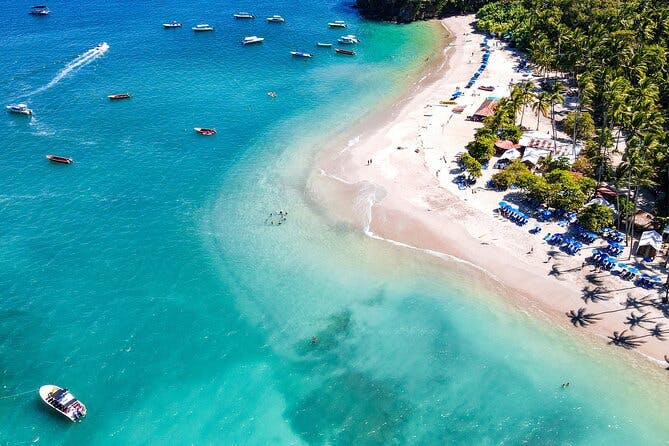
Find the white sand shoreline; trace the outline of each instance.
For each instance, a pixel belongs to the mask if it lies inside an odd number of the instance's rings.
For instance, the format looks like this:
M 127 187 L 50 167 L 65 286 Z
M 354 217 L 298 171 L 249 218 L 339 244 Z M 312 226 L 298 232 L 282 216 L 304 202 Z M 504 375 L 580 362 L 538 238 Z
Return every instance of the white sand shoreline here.
M 593 312 L 618 309 L 628 290 L 604 302 L 584 304 L 582 297 L 590 267 L 579 269 L 583 257 L 573 258 L 554 256 L 556 262 L 543 262 L 551 248 L 542 241 L 542 236 L 535 236 L 507 221 L 502 221 L 491 212 L 500 196 L 493 193 L 472 194 L 471 190 L 459 191 L 447 173 L 452 159 L 473 137 L 474 131 L 481 125 L 464 119 L 487 95 L 507 96 L 509 84 L 520 80 L 520 74 L 514 71 L 513 52 L 500 48 L 493 51 L 488 68 L 475 87 L 467 92 L 459 104 L 466 107 L 462 115 L 453 114 L 450 108 L 438 106 L 439 100 L 447 100 L 458 86 L 463 86 L 479 66 L 482 36 L 472 32 L 473 16 L 458 16 L 441 21 L 456 40 L 443 50 L 444 57 L 412 88 L 406 96 L 393 105 L 383 119 L 375 118 L 344 147 L 340 146 L 321 154 L 317 160 L 318 167 L 310 180 L 310 193 L 336 217 L 355 224 L 372 237 L 467 265 L 479 279 L 524 309 L 539 311 L 561 326 L 576 331 L 565 315 L 566 311 L 586 306 Z M 582 330 L 601 347 L 614 330 L 620 331 L 626 328 L 623 322 L 629 311 L 620 311 L 603 316 L 601 321 Z M 658 340 L 652 338 L 634 351 L 657 363 L 663 362 L 663 355 L 669 350 Z M 620 288 L 619 279 L 605 273 L 597 278 L 607 287 Z M 494 94 L 477 91 L 477 85 L 495 85 Z M 550 275 L 555 268 L 566 271 L 556 279 Z M 639 297 L 649 292 L 642 289 Z

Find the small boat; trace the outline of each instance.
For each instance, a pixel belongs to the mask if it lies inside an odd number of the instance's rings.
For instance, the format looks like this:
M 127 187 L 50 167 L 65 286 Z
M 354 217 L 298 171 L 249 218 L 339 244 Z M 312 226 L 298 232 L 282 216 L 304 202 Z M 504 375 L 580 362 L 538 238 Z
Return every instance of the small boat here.
M 274 15 L 271 17 L 266 18 L 266 21 L 272 23 L 281 23 L 285 22 L 285 20 L 282 16 L 278 15 Z
M 347 26 L 347 25 L 344 21 L 339 20 L 332 22 L 328 23 L 328 26 L 332 28 L 346 28 Z
M 479 86 L 478 89 L 481 90 L 491 92 L 495 90 L 495 87 L 491 86 Z
M 194 130 L 198 133 L 202 135 L 209 136 L 216 134 L 216 130 L 212 128 L 201 128 L 195 127 Z
M 54 155 L 48 154 L 50 155 L 46 155 L 46 157 L 49 161 L 57 163 L 66 164 L 71 164 L 73 163 L 73 159 L 71 158 Z
M 264 38 L 256 36 L 248 36 L 243 39 L 242 44 L 245 45 L 258 43 L 262 43 L 264 40 Z
M 290 54 L 295 57 L 306 58 L 311 58 L 312 56 L 312 54 L 304 52 L 298 51 L 291 51 Z
M 272 91 L 271 91 L 267 93 L 268 96 L 272 98 L 276 98 L 277 97 L 277 93 Z
M 253 19 L 256 17 L 252 14 L 247 12 L 240 12 L 233 14 L 233 16 L 236 19 Z
M 357 54 L 353 51 L 344 49 L 336 48 L 335 51 L 337 53 L 347 55 L 354 56 Z
M 333 44 L 329 43 L 325 43 L 317 42 L 316 45 L 318 47 L 322 47 L 329 48 L 333 46 Z
M 108 95 L 108 99 L 113 100 L 118 100 L 131 98 L 131 95 L 128 93 L 123 93 L 121 94 L 116 94 Z
M 163 23 L 162 26 L 167 29 L 177 28 L 181 28 L 182 26 L 182 24 L 178 22 L 174 21 L 170 22 L 172 23 Z
M 10 113 L 26 115 L 32 115 L 32 109 L 28 108 L 28 106 L 24 103 L 20 103 L 18 104 L 13 104 L 6 106 L 6 108 Z
M 69 419 L 74 422 L 79 422 L 86 416 L 87 410 L 85 405 L 76 399 L 72 393 L 70 393 L 68 389 L 64 389 L 54 385 L 45 385 L 40 387 L 39 391 L 39 395 L 44 402 L 51 407 Z
M 50 10 L 44 5 L 35 5 L 37 6 L 32 6 L 28 13 L 31 15 L 44 16 L 49 14 Z
M 346 35 L 339 38 L 337 39 L 338 43 L 347 44 L 355 44 L 359 43 L 359 41 L 355 35 Z
M 214 27 L 208 24 L 198 24 L 194 27 L 192 27 L 192 30 L 196 32 L 203 32 L 210 31 L 214 31 Z

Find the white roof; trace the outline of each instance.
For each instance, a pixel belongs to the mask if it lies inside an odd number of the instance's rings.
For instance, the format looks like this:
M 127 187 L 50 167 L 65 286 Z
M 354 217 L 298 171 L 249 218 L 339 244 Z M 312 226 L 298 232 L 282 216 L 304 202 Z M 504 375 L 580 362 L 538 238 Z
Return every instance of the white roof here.
M 521 157 L 519 150 L 515 149 L 505 151 L 500 157 L 500 160 L 506 159 L 511 160 L 516 159 Z
M 534 165 L 538 164 L 540 159 L 548 157 L 551 153 L 550 150 L 528 147 L 527 147 L 522 158 L 522 162 L 529 162 Z
M 594 204 L 597 204 L 609 207 L 611 209 L 615 212 L 616 209 L 614 205 L 610 203 L 606 200 L 602 198 L 595 198 L 587 203 L 585 206 L 590 206 Z
M 644 231 L 639 241 L 638 248 L 645 246 L 651 246 L 659 251 L 662 245 L 662 236 L 654 230 L 649 231 Z
M 554 158 L 565 157 L 569 159 L 571 165 L 579 155 L 583 147 L 583 143 L 578 143 L 574 146 L 572 142 L 563 142 L 555 140 L 548 134 L 536 131 L 524 132 L 518 143 L 525 148 L 525 155 L 522 161 L 530 161 L 535 165 L 540 157 L 545 157 L 550 153 Z M 538 159 L 537 156 L 538 153 L 532 152 L 528 155 L 530 149 L 538 150 L 547 154 L 540 154 Z

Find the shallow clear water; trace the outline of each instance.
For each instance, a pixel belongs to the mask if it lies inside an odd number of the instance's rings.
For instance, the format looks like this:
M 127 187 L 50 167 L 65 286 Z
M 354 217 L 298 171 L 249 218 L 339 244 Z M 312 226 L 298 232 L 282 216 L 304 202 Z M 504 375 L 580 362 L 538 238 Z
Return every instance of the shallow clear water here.
M 661 375 L 635 371 L 611 352 L 525 315 L 467 279 L 466 271 L 453 264 L 448 272 L 428 258 L 371 239 L 327 218 L 305 190 L 312 157 L 329 139 L 398 91 L 431 53 L 436 31 L 427 25 L 397 26 L 361 22 L 352 10 L 337 2 L 258 1 L 224 5 L 168 0 L 154 6 L 147 2 L 53 2 L 47 19 L 27 16 L 26 5 L 0 4 L 1 103 L 25 99 L 36 112 L 32 119 L 0 115 L 4 159 L 0 172 L 0 406 L 0 443 L 175 444 L 662 444 L 669 438 L 662 403 L 667 394 Z M 46 382 L 67 386 L 88 405 L 90 416 L 77 426 L 53 416 L 31 391 Z M 344 32 L 328 30 L 324 23 L 341 17 L 362 40 L 357 58 L 338 57 L 314 42 L 334 39 Z M 49 165 L 43 158 L 47 152 L 74 157 L 72 166 Z M 268 214 L 281 208 L 290 212 L 284 226 L 267 225 Z M 77 58 L 103 40 L 111 46 L 103 57 Z M 261 46 L 241 47 L 240 38 L 253 33 L 267 38 Z M 193 134 L 193 126 L 214 126 L 220 133 L 209 139 Z M 233 21 L 232 12 L 251 9 L 259 17 L 254 21 Z M 189 27 L 204 21 L 217 27 L 213 34 L 194 34 Z M 287 53 L 298 48 L 315 53 L 313 60 L 294 60 Z M 110 104 L 107 93 L 132 92 L 131 100 Z M 185 24 L 182 29 L 164 31 L 159 24 L 176 18 Z M 283 14 L 286 24 L 265 24 L 262 17 Z M 573 384 L 566 392 L 559 385 L 567 379 Z

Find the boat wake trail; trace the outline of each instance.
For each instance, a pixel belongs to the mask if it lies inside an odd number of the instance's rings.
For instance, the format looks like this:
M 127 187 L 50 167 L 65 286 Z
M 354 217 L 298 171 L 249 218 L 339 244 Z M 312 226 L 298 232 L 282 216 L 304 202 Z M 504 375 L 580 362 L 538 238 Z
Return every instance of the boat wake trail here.
M 109 46 L 105 41 L 95 47 L 86 51 L 65 65 L 54 77 L 49 83 L 29 93 L 26 97 L 29 97 L 49 89 L 59 83 L 64 78 L 101 57 L 108 51 Z

